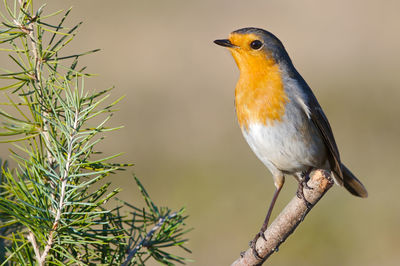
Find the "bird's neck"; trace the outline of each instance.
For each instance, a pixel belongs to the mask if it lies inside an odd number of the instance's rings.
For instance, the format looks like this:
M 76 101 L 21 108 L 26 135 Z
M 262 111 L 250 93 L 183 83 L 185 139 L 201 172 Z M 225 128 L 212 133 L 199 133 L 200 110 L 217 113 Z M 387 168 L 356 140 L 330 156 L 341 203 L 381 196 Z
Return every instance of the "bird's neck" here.
M 280 70 L 278 64 L 267 60 L 259 61 L 254 64 L 239 65 L 240 73 L 240 77 L 235 90 L 235 102 L 238 121 L 241 127 L 247 129 L 251 123 L 260 123 L 262 124 L 273 123 L 282 119 L 285 111 L 285 104 L 289 100 L 285 93 L 284 87 Z

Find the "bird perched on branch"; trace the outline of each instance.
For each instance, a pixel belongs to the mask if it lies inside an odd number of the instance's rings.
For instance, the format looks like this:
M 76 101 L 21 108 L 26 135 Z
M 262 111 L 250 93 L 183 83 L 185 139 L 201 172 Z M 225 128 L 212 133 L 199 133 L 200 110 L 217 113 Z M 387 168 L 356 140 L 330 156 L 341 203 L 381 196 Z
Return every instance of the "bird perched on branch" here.
M 339 152 L 329 123 L 316 98 L 310 88 L 295 68 L 289 56 L 280 40 L 270 32 L 257 28 L 244 28 L 232 32 L 228 39 L 215 40 L 214 43 L 228 48 L 233 56 L 240 71 L 240 75 L 235 92 L 235 103 L 237 119 L 245 139 L 253 151 L 269 170 L 272 174 L 276 189 L 263 225 L 253 241 L 253 245 L 259 236 L 263 237 L 274 205 L 284 183 L 285 175 L 293 175 L 299 182 L 297 193 L 298 197 L 303 198 L 305 203 L 309 207 L 304 195 L 303 190 L 307 183 L 311 170 L 324 169 L 331 172 L 331 176 L 337 185 L 343 186 L 353 195 L 361 197 L 367 197 L 367 191 L 363 185 L 340 160 Z

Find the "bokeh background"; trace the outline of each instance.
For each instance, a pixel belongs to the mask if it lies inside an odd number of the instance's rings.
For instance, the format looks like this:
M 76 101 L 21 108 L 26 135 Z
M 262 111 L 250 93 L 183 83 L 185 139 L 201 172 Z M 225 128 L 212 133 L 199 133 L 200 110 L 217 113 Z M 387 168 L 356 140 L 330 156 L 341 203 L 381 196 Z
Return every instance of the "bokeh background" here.
M 399 152 L 400 144 L 400 15 L 400 2 L 396 0 L 375 1 L 371 0 L 336 1 L 226 0 L 219 1 L 149 0 L 111 1 L 101 0 L 49 1 L 46 10 L 53 11 L 74 6 L 70 22 L 85 21 L 70 50 L 83 51 L 99 48 L 103 50 L 82 60 L 91 72 L 100 75 L 87 81 L 88 88 L 103 89 L 115 85 L 114 98 L 127 95 L 112 123 L 125 126 L 122 130 L 109 136 L 102 147 L 107 154 L 126 152 L 120 160 L 136 163 L 132 170 L 112 177 L 115 186 L 124 188 L 119 198 L 142 205 L 139 193 L 131 176 L 132 171 L 140 178 L 155 202 L 175 208 L 186 206 L 189 215 L 188 226 L 193 228 L 188 246 L 194 252 L 189 256 L 195 261 L 189 265 L 228 265 L 236 259 L 261 226 L 274 189 L 271 175 L 252 153 L 245 142 L 236 123 L 233 102 L 238 71 L 228 51 L 214 45 L 212 40 L 227 37 L 230 32 L 241 27 L 254 26 L 270 30 L 283 41 L 297 68 L 314 91 L 331 122 L 343 160 L 369 189 L 369 199 L 355 198 L 339 187 L 334 187 L 313 210 L 297 230 L 268 261 L 266 265 L 398 265 L 400 260 Z M 275 210 L 275 216 L 293 196 L 297 187 L 294 179 L 288 178 Z M 4 158 L 8 151 L 3 147 L 0 152 Z

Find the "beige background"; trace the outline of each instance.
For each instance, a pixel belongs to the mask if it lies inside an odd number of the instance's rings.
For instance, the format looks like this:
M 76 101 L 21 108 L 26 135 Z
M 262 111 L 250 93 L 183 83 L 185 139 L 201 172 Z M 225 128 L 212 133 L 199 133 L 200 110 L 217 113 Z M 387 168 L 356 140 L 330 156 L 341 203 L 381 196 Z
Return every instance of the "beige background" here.
M 215 39 L 224 38 L 233 30 L 247 26 L 257 26 L 272 31 L 282 40 L 299 71 L 313 89 L 331 122 L 343 160 L 364 183 L 369 190 L 370 198 L 363 200 L 353 197 L 343 189 L 335 186 L 310 214 L 299 228 L 269 261 L 267 265 L 397 265 L 400 258 L 399 158 L 400 116 L 400 54 L 400 2 L 395 0 L 313 1 L 252 0 L 197 1 L 177 0 L 107 1 L 83 0 L 77 1 L 48 1 L 47 11 L 74 6 L 70 22 L 85 21 L 77 38 L 71 45 L 71 51 L 83 51 L 100 47 L 103 51 L 82 60 L 89 70 L 100 75 L 87 82 L 89 88 L 100 90 L 115 85 L 113 96 L 127 95 L 113 121 L 114 125 L 125 125 L 124 129 L 109 136 L 102 148 L 108 154 L 124 151 L 123 160 L 137 164 L 132 170 L 112 177 L 114 184 L 125 189 L 119 197 L 131 202 L 140 199 L 129 172 L 136 173 L 157 203 L 174 207 L 187 206 L 188 224 L 195 229 L 188 236 L 194 265 L 229 265 L 247 245 L 262 223 L 274 188 L 270 174 L 251 152 L 241 135 L 234 116 L 233 93 L 238 71 L 229 53 L 211 42 Z M 295 193 L 296 184 L 293 178 L 289 178 L 279 199 L 274 215 L 286 204 Z M 1 154 L 6 155 L 4 147 Z

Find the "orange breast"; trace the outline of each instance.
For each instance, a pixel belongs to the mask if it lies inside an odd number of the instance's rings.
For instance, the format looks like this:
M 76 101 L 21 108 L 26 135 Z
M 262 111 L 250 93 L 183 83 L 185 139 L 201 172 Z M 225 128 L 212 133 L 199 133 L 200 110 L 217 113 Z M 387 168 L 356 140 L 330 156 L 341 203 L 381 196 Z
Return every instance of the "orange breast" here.
M 280 71 L 278 66 L 273 59 L 268 59 L 265 55 L 258 55 L 243 53 L 237 51 L 232 53 L 240 69 L 240 77 L 236 87 L 235 98 L 236 109 L 238 121 L 241 127 L 248 128 L 249 124 L 254 123 L 259 123 L 263 124 L 272 123 L 275 121 L 281 121 L 285 111 L 285 105 L 289 100 L 286 95 L 284 89 Z

